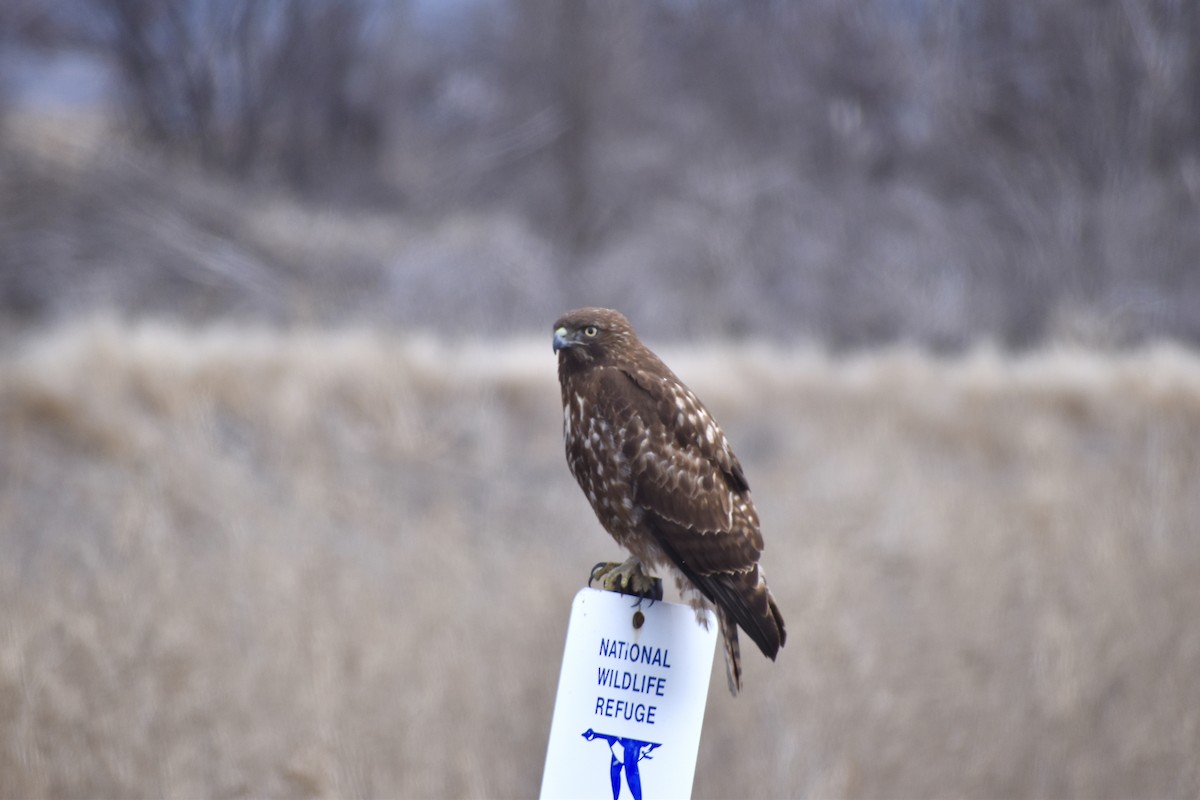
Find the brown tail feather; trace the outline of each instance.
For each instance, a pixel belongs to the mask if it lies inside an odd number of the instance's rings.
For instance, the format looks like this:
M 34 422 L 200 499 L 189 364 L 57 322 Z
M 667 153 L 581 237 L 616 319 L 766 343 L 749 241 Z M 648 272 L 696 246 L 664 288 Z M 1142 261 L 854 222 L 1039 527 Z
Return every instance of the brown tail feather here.
M 719 607 L 727 612 L 733 624 L 741 627 L 767 657 L 774 660 L 786 639 L 786 632 L 782 616 L 765 582 L 759 578 L 758 569 L 748 573 L 719 573 L 694 579 L 701 591 Z
M 778 631 L 779 645 L 781 648 L 786 642 L 786 627 L 780 611 L 773 597 L 770 593 L 769 589 L 766 589 L 768 602 L 770 611 L 773 617 Z
M 786 639 L 784 620 L 758 567 L 748 571 L 717 571 L 702 573 L 681 557 L 668 538 L 660 536 L 657 541 L 676 566 L 708 600 L 728 614 L 732 625 L 741 627 L 767 657 L 774 660 Z
M 730 614 L 722 608 L 718 608 L 718 617 L 723 640 L 728 685 L 732 696 L 737 696 L 741 688 L 741 676 L 740 647 L 738 637 L 738 627 L 736 622 Z

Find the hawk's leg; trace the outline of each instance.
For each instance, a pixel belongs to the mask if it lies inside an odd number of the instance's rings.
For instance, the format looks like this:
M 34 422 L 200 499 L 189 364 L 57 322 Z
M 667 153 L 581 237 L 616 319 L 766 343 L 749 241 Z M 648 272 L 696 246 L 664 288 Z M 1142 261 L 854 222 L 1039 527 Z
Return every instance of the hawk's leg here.
M 602 562 L 593 567 L 588 582 L 589 587 L 594 581 L 600 581 L 601 588 L 607 591 L 612 591 L 654 601 L 663 600 L 662 579 L 644 573 L 641 562 L 636 557 L 631 557 L 624 562 Z

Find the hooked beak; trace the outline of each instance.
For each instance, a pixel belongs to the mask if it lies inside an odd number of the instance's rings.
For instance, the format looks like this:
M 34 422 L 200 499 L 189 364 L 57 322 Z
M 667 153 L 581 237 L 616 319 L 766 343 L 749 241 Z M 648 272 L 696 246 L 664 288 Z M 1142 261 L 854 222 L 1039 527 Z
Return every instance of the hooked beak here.
M 574 346 L 579 342 L 568 337 L 568 330 L 564 327 L 559 327 L 554 331 L 553 344 L 553 351 L 556 353 L 562 349 Z

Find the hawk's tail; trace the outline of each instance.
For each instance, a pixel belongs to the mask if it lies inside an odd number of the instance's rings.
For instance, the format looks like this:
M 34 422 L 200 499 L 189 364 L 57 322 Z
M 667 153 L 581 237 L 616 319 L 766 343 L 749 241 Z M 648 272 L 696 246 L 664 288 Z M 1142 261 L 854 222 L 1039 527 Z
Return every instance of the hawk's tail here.
M 786 643 L 786 627 L 781 613 L 768 587 L 760 567 L 753 563 L 746 569 L 715 570 L 702 572 L 680 555 L 668 537 L 660 536 L 659 543 L 677 568 L 717 609 L 725 646 L 727 673 L 731 692 L 736 695 L 741 685 L 740 649 L 738 642 L 738 627 L 745 631 L 766 657 L 775 660 L 779 650 Z
M 722 635 L 728 684 L 731 694 L 736 697 L 741 688 L 741 676 L 740 647 L 738 637 L 738 627 L 736 622 L 733 618 L 724 608 L 718 607 L 719 624 Z
M 709 598 L 729 615 L 731 623 L 741 627 L 756 644 L 766 657 L 774 660 L 786 640 L 786 628 L 780 611 L 758 567 L 745 572 L 728 572 L 711 574 L 695 581 Z
M 764 581 L 760 581 L 752 594 L 766 605 L 766 613 L 750 614 L 744 604 L 729 605 L 718 603 L 717 608 L 724 646 L 727 677 L 731 694 L 737 695 L 741 687 L 741 669 L 738 630 L 739 625 L 744 628 L 766 656 L 774 660 L 780 648 L 786 640 L 786 630 L 780 611 Z

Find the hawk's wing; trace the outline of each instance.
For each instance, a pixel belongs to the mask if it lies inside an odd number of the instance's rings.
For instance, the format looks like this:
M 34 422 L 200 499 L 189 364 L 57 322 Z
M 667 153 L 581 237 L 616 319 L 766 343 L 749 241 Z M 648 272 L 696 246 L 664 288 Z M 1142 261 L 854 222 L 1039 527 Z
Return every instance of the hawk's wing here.
M 756 565 L 764 544 L 741 465 L 730 449 L 721 429 L 697 398 L 663 365 L 660 370 L 639 370 L 626 373 L 638 398 L 636 419 L 630 419 L 627 440 L 636 500 L 661 548 L 700 591 L 742 627 L 768 656 L 774 658 L 783 640 L 782 626 Z
M 631 459 L 636 491 L 646 507 L 661 517 L 697 533 L 751 533 L 747 564 L 755 563 L 762 546 L 742 467 L 728 445 L 724 434 L 705 408 L 685 386 L 663 366 L 665 374 L 643 370 L 627 373 L 635 393 L 645 398 L 634 426 L 642 428 L 625 440 L 638 442 L 637 452 Z M 749 518 L 741 510 L 750 510 Z

